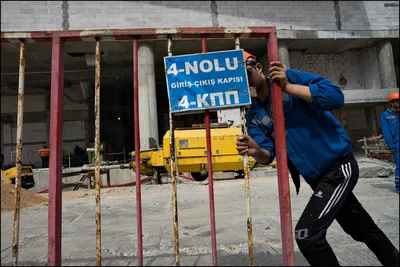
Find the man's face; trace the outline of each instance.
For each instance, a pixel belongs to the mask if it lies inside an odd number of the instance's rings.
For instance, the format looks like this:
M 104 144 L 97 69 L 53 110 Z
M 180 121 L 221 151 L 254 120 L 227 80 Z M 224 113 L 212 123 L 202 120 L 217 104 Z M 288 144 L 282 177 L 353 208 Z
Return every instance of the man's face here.
M 263 83 L 266 79 L 262 71 L 262 65 L 251 58 L 249 58 L 246 62 L 246 66 L 247 70 L 249 85 L 251 87 L 255 87 L 258 92 L 262 87 Z
M 394 100 L 390 101 L 392 107 L 393 107 L 398 110 L 399 108 L 399 99 L 392 99 Z

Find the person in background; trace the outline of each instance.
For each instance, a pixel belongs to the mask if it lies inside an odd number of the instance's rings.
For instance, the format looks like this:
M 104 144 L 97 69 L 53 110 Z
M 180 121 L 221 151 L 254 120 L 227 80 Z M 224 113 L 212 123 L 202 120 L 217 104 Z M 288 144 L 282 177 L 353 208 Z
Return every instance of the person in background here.
M 269 78 L 262 71 L 262 66 L 253 55 L 245 52 L 245 62 L 248 73 L 249 86 L 256 89 L 257 97 L 252 98 L 252 104 L 246 115 L 248 126 L 248 135 L 239 136 L 236 143 L 239 154 L 252 156 L 256 161 L 267 165 L 271 163 L 275 156 L 275 145 L 274 124 L 271 106 L 270 83 L 277 82 L 281 85 L 283 91 L 290 96 L 283 101 L 288 162 L 288 167 L 298 192 L 300 185 L 300 174 L 314 191 L 295 228 L 295 237 L 300 250 L 311 266 L 339 266 L 339 262 L 326 238 L 326 234 L 329 227 L 335 219 L 346 233 L 350 235 L 354 240 L 365 243 L 384 266 L 399 266 L 399 252 L 389 239 L 375 223 L 371 217 L 354 195 L 353 190 L 359 178 L 358 163 L 354 157 L 351 142 L 343 127 L 329 111 L 343 107 L 344 103 L 344 96 L 341 89 L 325 78 L 317 75 L 292 69 L 286 69 L 283 64 L 277 61 L 270 63 Z
M 43 147 L 39 150 L 38 154 L 42 161 L 42 168 L 48 168 L 49 164 L 49 149 L 47 149 L 47 145 L 43 145 Z
M 395 165 L 395 188 L 398 193 L 400 188 L 399 181 L 399 92 L 393 92 L 388 96 L 389 108 L 380 115 L 380 121 L 384 138 L 387 145 L 390 150 L 393 154 L 393 157 Z
M 75 152 L 76 166 L 78 167 L 83 166 L 84 152 L 84 150 L 77 145 L 75 147 L 74 154 Z
M 2 152 L 0 152 L 0 170 L 3 170 L 4 156 Z

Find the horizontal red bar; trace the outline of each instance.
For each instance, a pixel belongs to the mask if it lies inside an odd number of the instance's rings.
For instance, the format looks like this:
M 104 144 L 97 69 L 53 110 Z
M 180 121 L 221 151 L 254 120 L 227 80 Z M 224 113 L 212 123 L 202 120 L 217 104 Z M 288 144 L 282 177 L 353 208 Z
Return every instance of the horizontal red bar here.
M 129 29 L 95 30 L 90 30 L 54 31 L 32 32 L 1 32 L 1 43 L 12 40 L 16 41 L 22 39 L 39 42 L 50 42 L 53 36 L 57 36 L 61 38 L 65 38 L 65 41 L 71 42 L 78 41 L 88 41 L 97 37 L 101 37 L 113 40 L 130 40 L 134 37 L 138 39 L 165 39 L 169 36 L 175 39 L 196 38 L 200 38 L 204 36 L 208 38 L 232 38 L 237 35 L 248 38 L 266 37 L 270 33 L 276 32 L 276 27 L 187 27 L 183 28 L 151 28 Z

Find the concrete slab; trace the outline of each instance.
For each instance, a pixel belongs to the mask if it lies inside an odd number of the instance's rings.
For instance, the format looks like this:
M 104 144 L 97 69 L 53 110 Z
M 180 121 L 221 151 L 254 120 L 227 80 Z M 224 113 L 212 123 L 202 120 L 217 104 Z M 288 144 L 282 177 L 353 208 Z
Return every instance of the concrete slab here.
M 136 176 L 134 171 L 129 169 L 110 169 L 110 180 L 111 184 L 117 184 L 129 182 L 136 180 Z M 35 169 L 34 172 L 35 186 L 29 190 L 33 192 L 38 192 L 47 188 L 48 188 L 49 169 Z M 76 175 L 63 178 L 63 183 L 70 183 L 79 182 L 79 181 L 84 173 L 79 174 L 81 175 Z M 82 168 L 63 168 L 63 174 L 78 172 Z M 107 184 L 107 174 L 102 174 L 100 178 L 101 184 Z
M 343 30 L 339 31 L 327 30 L 321 31 L 323 30 L 278 30 L 277 35 L 278 39 L 354 39 L 377 38 L 377 39 L 384 38 L 399 38 L 399 31 L 397 30 Z
M 388 89 L 384 88 L 386 89 L 369 89 L 343 90 L 343 93 L 345 97 L 345 104 L 358 103 L 383 103 L 387 102 L 387 98 L 390 93 L 396 91 L 398 91 L 398 88 L 392 88 Z
M 101 201 L 102 205 L 102 251 L 103 265 L 137 265 L 136 250 L 137 245 L 136 224 L 135 187 L 109 188 L 102 189 Z M 218 265 L 247 265 L 247 247 L 246 214 L 243 179 L 234 180 L 217 180 L 214 185 L 215 195 L 218 260 Z M 180 183 L 178 187 L 178 197 L 181 265 L 199 266 L 212 265 L 208 193 L 208 187 L 197 183 Z M 255 265 L 282 265 L 280 222 L 276 171 L 270 170 L 268 176 L 251 178 L 251 190 Z M 75 192 L 67 192 L 63 193 L 62 265 L 95 265 L 95 191 L 82 190 Z M 171 185 L 142 185 L 144 266 L 174 266 L 174 255 L 171 192 Z M 393 181 L 382 178 L 359 179 L 355 192 L 359 200 L 397 248 L 399 244 L 399 195 L 393 191 Z M 47 258 L 47 206 L 24 208 L 21 213 L 20 246 L 19 265 L 24 266 L 46 265 Z M 328 232 L 328 240 L 342 265 L 379 265 L 377 259 L 364 244 L 357 243 L 344 233 L 335 221 Z M 1 213 L 1 265 L 11 265 L 12 225 L 13 213 Z M 297 196 L 292 184 L 291 188 L 293 225 L 295 225 L 312 193 L 310 189 L 303 181 L 300 192 Z M 295 245 L 296 265 L 309 265 L 300 253 Z

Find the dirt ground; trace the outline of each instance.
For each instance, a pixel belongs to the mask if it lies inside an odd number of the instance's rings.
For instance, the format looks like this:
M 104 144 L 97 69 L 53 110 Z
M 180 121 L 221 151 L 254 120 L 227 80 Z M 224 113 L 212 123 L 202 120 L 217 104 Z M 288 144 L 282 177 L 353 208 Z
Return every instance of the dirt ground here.
M 105 188 L 101 189 L 101 247 L 103 266 L 137 266 L 137 224 L 135 186 L 129 187 Z M 246 208 L 243 179 L 214 181 L 216 235 L 219 266 L 248 266 L 246 219 Z M 179 236 L 180 244 L 181 266 L 212 266 L 212 257 L 209 200 L 209 186 L 191 182 L 178 184 Z M 62 266 L 94 266 L 96 259 L 95 190 L 82 189 L 74 192 L 63 192 L 62 213 Z M 278 188 L 276 171 L 272 170 L 267 176 L 251 178 L 251 202 L 255 266 L 282 266 L 282 251 Z M 174 266 L 174 241 L 172 207 L 172 189 L 170 184 L 163 185 L 142 185 L 143 266 Z M 379 178 L 360 179 L 354 191 L 358 199 L 370 214 L 376 223 L 398 249 L 399 242 L 399 196 L 394 190 L 393 179 Z M 21 212 L 19 266 L 43 266 L 47 263 L 48 249 L 48 207 L 44 205 L 24 208 Z M 355 241 L 342 230 L 338 223 L 334 221 L 327 234 L 327 238 L 341 265 L 362 266 L 380 266 L 379 262 L 373 253 L 362 243 Z M 12 246 L 13 212 L 2 212 L 1 225 L 1 266 L 12 266 Z M 294 186 L 290 183 L 292 219 L 293 228 L 312 194 L 311 189 L 303 182 L 298 196 L 295 191 Z M 295 265 L 300 266 L 308 266 L 307 262 L 299 251 L 295 242 Z
M 15 189 L 13 184 L 11 184 L 5 183 L 2 179 L 1 184 L 1 212 L 14 210 L 14 199 Z M 38 195 L 21 188 L 20 208 L 26 208 L 24 207 L 34 206 L 42 204 L 47 203 L 47 198 L 44 197 L 40 195 Z

